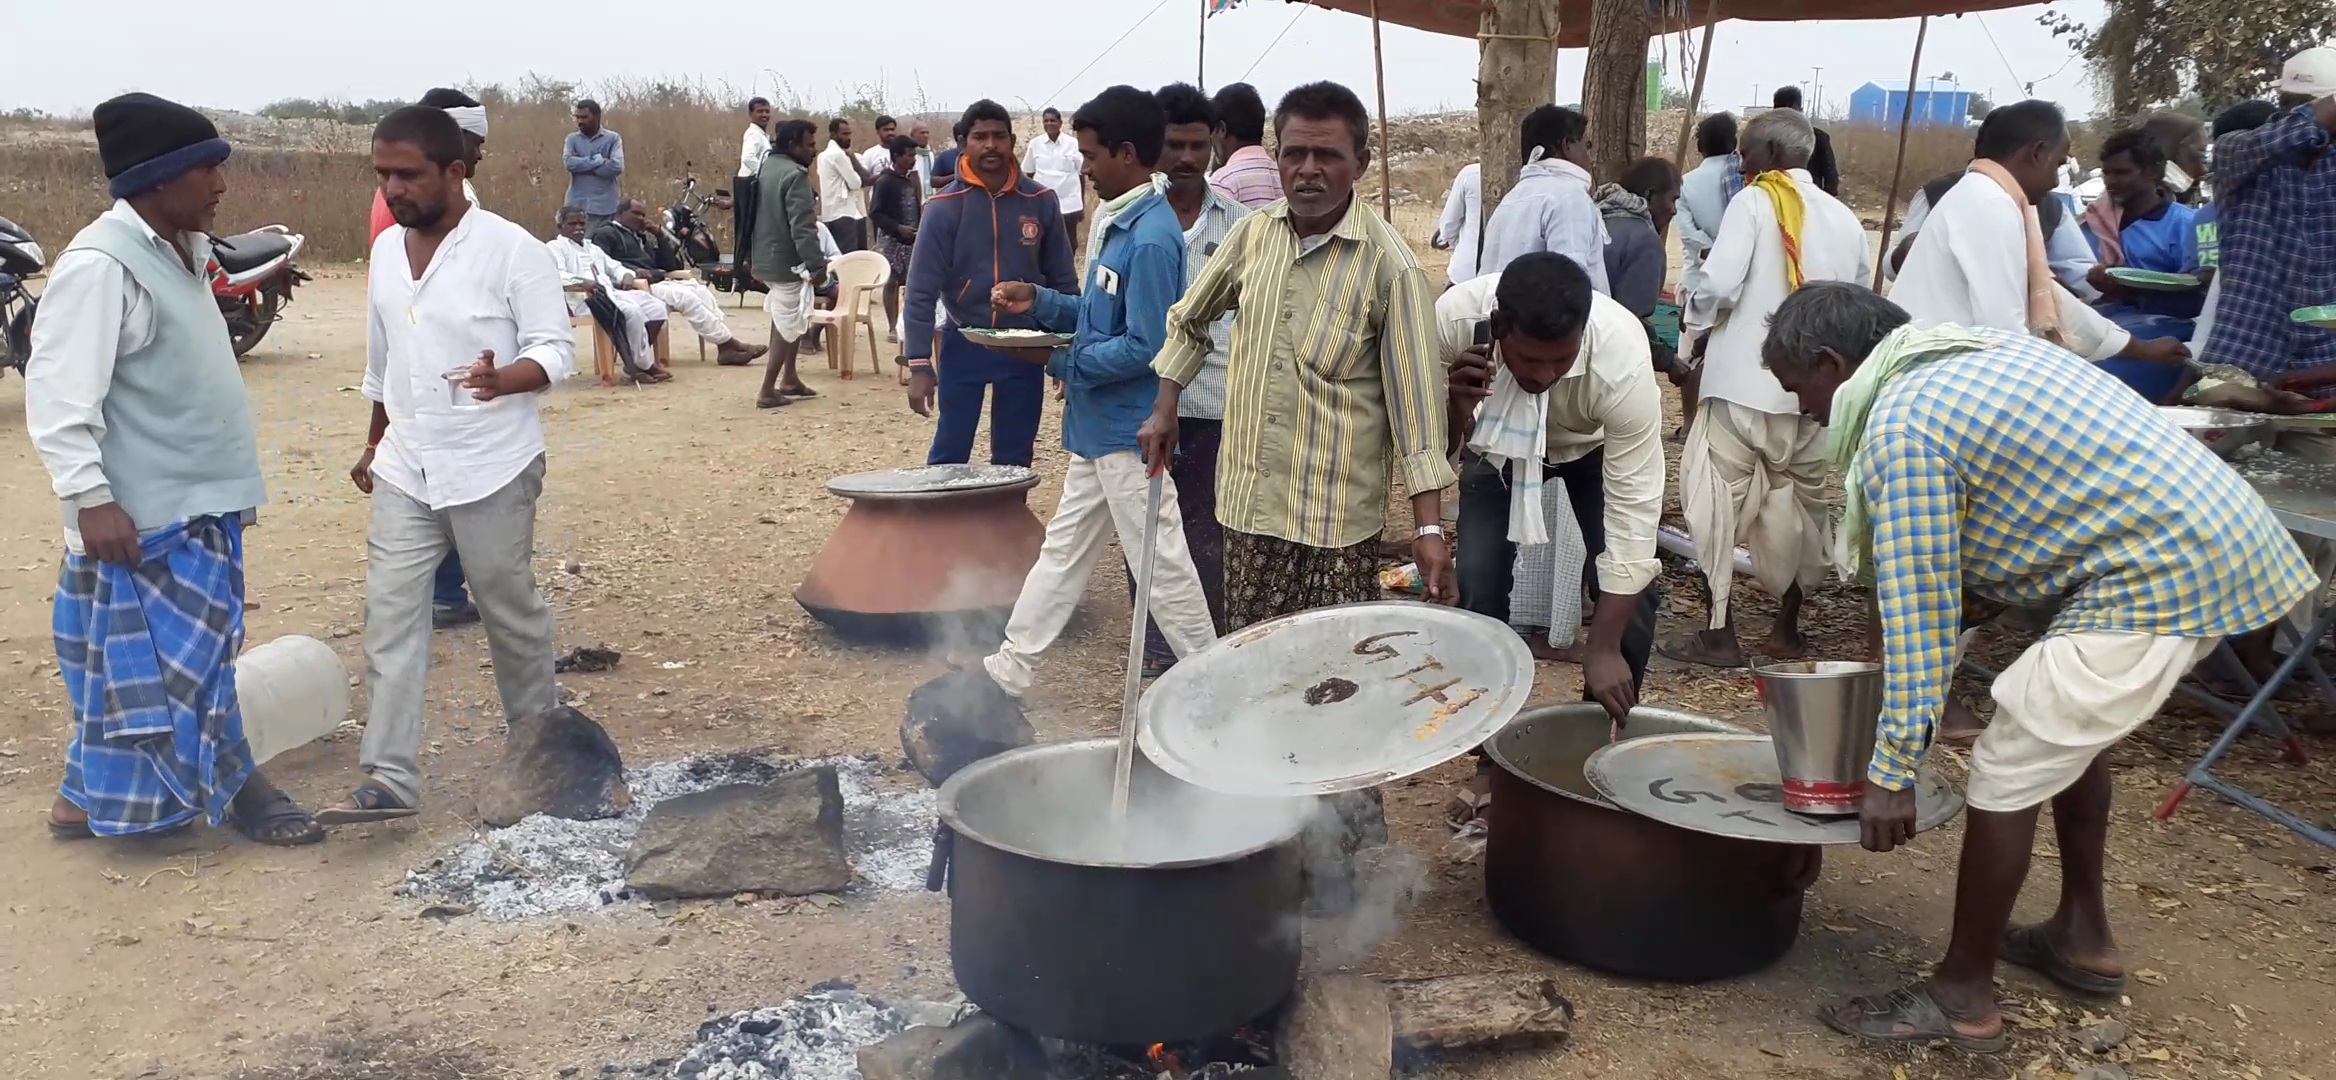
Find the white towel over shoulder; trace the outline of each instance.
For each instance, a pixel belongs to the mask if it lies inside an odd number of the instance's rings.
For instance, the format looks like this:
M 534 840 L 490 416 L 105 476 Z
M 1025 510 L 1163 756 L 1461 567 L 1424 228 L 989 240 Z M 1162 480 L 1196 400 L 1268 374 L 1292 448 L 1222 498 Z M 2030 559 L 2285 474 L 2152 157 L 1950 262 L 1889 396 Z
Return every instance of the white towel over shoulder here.
M 1521 545 L 1545 545 L 1551 541 L 1542 513 L 1542 461 L 1546 452 L 1548 407 L 1547 395 L 1526 393 L 1505 366 L 1495 359 L 1491 392 L 1481 407 L 1468 447 L 1498 467 L 1509 469 L 1511 498 L 1507 539 Z

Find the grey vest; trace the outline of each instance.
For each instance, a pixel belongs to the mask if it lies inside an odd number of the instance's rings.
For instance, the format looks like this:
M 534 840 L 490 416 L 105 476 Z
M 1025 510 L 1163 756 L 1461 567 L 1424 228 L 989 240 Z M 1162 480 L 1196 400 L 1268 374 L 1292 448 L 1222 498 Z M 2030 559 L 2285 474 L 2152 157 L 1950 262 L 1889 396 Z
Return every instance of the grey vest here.
M 99 443 L 103 470 L 114 498 L 142 533 L 196 516 L 242 513 L 266 501 L 254 431 L 245 389 L 226 325 L 204 276 L 190 272 L 169 247 L 157 244 L 134 224 L 109 216 L 98 218 L 75 237 L 66 250 L 92 250 L 115 260 L 150 298 L 154 322 L 153 339 L 145 348 L 118 356 L 102 408 L 106 429 Z M 69 528 L 76 512 L 65 508 Z

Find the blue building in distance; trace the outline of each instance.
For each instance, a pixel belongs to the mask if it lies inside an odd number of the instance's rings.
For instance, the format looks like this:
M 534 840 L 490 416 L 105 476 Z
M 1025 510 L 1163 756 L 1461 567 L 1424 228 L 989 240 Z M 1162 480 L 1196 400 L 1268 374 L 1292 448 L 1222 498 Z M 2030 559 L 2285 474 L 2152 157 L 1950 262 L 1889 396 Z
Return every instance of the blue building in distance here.
M 1939 126 L 1962 127 L 1970 125 L 1969 112 L 1974 93 L 1937 80 L 1925 80 L 1919 88 L 1912 91 L 1912 124 L 1916 126 Z M 1895 129 L 1904 115 L 1908 104 L 1909 89 L 1904 81 L 1867 82 L 1849 96 L 1849 116 L 1854 123 Z

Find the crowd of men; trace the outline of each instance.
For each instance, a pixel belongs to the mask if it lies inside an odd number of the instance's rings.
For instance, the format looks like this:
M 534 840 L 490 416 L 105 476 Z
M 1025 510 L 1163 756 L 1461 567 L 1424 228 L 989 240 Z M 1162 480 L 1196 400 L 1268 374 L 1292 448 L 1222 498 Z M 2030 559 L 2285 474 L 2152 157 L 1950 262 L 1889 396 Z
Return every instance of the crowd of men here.
M 1729 551 L 1750 546 L 1754 582 L 1785 600 L 1761 652 L 1800 655 L 1799 606 L 1829 569 L 1872 582 L 1886 700 L 1860 818 L 1867 847 L 1887 852 L 1913 837 L 1915 772 L 1933 740 L 1955 735 L 1948 690 L 1970 595 L 2055 612 L 2051 628 L 1994 683 L 1995 720 L 1974 735 L 1953 939 L 1929 979 L 1823 1012 L 1827 1024 L 1867 1040 L 2005 1044 L 1990 981 L 1999 958 L 2094 994 L 2125 985 L 2101 890 L 2111 781 L 2102 754 L 2148 719 L 2213 643 L 2275 622 L 2318 586 L 2312 569 L 2254 492 L 2101 361 L 2179 366 L 2190 347 L 2124 326 L 2164 318 L 2055 256 L 2045 215 L 2070 138 L 2056 106 L 2022 101 L 1985 118 L 1967 171 L 1930 187 L 1888 298 L 1868 288 L 1877 254 L 1816 166 L 1827 143 L 1794 104 L 1698 132 L 1706 160 L 1687 176 L 1652 160 L 1603 185 L 1589 173 L 1581 115 L 1549 105 L 1523 119 L 1515 184 L 1477 226 L 1442 237 L 1475 257 L 1441 286 L 1355 189 L 1370 162 L 1371 115 L 1350 89 L 1322 81 L 1290 90 L 1269 116 L 1254 88 L 1108 88 L 1023 148 L 1003 106 L 976 101 L 935 156 L 924 128 L 877 121 L 878 145 L 854 154 L 852 122 L 774 121 L 758 99 L 741 150 L 740 268 L 764 285 L 773 334 L 759 403 L 772 408 L 812 395 L 794 367 L 835 261 L 872 247 L 896 269 L 908 406 L 938 419 L 928 462 L 966 462 L 987 400 L 993 464 L 1031 464 L 1047 378 L 1061 383 L 1066 480 L 1000 646 L 978 666 L 999 707 L 1017 708 L 1114 535 L 1135 553 L 1156 491 L 1161 537 L 1149 580 L 1154 666 L 1174 663 L 1230 630 L 1317 607 L 1375 599 L 1390 476 L 1406 493 L 1425 598 L 1489 614 L 1574 652 L 1588 698 L 1625 719 L 1656 647 L 1657 531 L 1668 477 L 1659 376 L 1699 404 L 1683 436 L 1679 500 L 1703 559 L 1708 625 L 1665 650 L 1697 663 L 1739 664 Z M 312 817 L 252 765 L 232 682 L 242 631 L 242 531 L 266 496 L 242 381 L 201 273 L 229 147 L 198 112 L 136 93 L 99 106 L 97 140 L 116 204 L 66 247 L 34 328 L 27 423 L 61 500 L 67 556 L 57 595 L 57 646 L 77 724 L 49 827 L 61 837 L 134 835 L 227 820 L 263 844 L 314 843 L 322 827 L 417 814 L 431 614 L 453 556 L 486 632 L 506 713 L 516 720 L 552 707 L 552 625 L 529 558 L 545 466 L 541 392 L 574 371 L 573 319 L 605 320 L 637 379 L 658 380 L 650 329 L 679 314 L 745 364 L 711 299 L 622 192 L 623 143 L 583 101 L 565 156 L 574 180 L 553 240 L 539 241 L 468 194 L 488 135 L 483 108 L 451 91 L 383 119 L 371 147 L 386 216 L 369 261 L 366 445 L 350 477 L 370 497 L 365 646 L 370 703 L 358 785 Z M 2336 335 L 2285 321 L 2287 309 L 2336 300 L 2336 52 L 2315 49 L 2292 62 L 2269 115 L 2227 125 L 2210 174 L 2181 131 L 2112 140 L 2114 202 L 2082 216 L 2097 266 L 2154 261 L 2197 218 L 2170 208 L 2210 180 L 2219 227 L 2208 357 L 2319 392 L 2336 392 Z M 2043 804 L 2060 830 L 2061 904 L 2044 924 L 2009 927 Z M 1676 345 L 1654 325 L 1667 230 L 1679 220 L 1689 259 Z M 978 326 L 1062 333 L 1064 348 L 983 348 L 952 329 Z M 1341 823 L 1370 832 L 1376 796 L 1344 799 Z M 1847 508 L 1837 521 L 1819 494 L 1829 469 L 1844 475 Z M 1445 533 L 1444 491 L 1458 485 L 1458 552 Z M 2073 294 L 2070 274 L 2101 292 L 2102 310 Z

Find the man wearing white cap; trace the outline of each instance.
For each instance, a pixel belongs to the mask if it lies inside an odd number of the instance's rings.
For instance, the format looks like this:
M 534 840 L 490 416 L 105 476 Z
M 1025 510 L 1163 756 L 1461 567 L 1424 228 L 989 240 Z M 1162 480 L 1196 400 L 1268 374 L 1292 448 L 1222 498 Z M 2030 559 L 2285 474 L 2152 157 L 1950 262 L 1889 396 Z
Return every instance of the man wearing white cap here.
M 2221 253 L 2214 329 L 2202 358 L 2208 364 L 2227 364 L 2321 397 L 2336 396 L 2336 332 L 2293 322 L 2289 315 L 2299 308 L 2336 303 L 2336 156 L 2329 153 L 2336 128 L 2336 48 L 2321 46 L 2303 50 L 2286 64 L 2280 84 L 2282 113 L 2255 130 L 2230 134 L 2218 142 L 2213 158 Z

